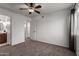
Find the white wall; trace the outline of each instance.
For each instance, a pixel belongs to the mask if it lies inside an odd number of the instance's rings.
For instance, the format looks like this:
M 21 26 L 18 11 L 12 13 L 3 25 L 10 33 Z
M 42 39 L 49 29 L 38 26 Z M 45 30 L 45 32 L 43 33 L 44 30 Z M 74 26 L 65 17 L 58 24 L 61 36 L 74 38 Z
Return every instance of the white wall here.
M 53 13 L 52 14 L 44 15 L 46 17 L 42 18 L 41 16 L 33 17 L 31 21 L 31 38 L 33 39 L 44 42 L 53 44 L 62 46 L 67 47 L 68 47 L 68 40 L 69 26 L 69 14 L 70 16 L 69 12 L 70 13 L 69 9 L 63 9 L 65 10 L 61 10 Z M 36 39 L 35 38 L 34 36 L 36 36 Z M 36 25 L 36 29 L 35 27 Z M 37 35 L 34 35 L 35 34 Z
M 11 35 L 10 33 L 11 36 L 10 41 L 11 39 L 11 44 L 14 45 L 25 41 L 24 30 L 24 26 L 25 22 L 27 19 L 27 17 L 22 15 L 11 12 L 7 10 L 1 9 L 0 7 L 0 14 L 3 15 L 10 16 L 11 24 Z
M 77 25 L 77 32 L 76 43 L 76 52 L 79 57 L 79 13 L 78 15 L 77 22 L 78 20 Z
M 76 26 L 74 27 L 78 27 L 76 29 L 76 34 L 75 32 L 76 38 L 76 53 L 78 57 L 79 55 L 79 4 L 76 5 L 76 10 L 75 14 L 76 24 L 75 22 Z
M 76 42 L 76 53 L 79 57 L 79 13 L 77 13 L 77 31 Z
M 26 18 L 26 17 L 23 16 L 18 14 L 14 14 L 16 15 L 11 19 L 15 19 L 13 20 L 12 21 L 12 45 L 24 42 L 25 40 L 25 34 L 23 33 L 25 33 L 24 29 L 25 31 L 24 26 Z

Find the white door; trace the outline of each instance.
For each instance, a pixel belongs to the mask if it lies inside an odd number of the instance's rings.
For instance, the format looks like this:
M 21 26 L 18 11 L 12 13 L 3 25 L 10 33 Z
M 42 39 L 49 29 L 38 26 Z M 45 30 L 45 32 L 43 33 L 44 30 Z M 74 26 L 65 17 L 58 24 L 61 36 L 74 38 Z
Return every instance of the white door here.
M 28 38 L 30 38 L 30 22 L 26 22 L 24 26 L 25 28 L 25 36 L 26 40 Z
M 31 35 L 30 36 L 32 40 L 36 40 L 36 23 L 31 22 L 30 27 L 30 33 Z

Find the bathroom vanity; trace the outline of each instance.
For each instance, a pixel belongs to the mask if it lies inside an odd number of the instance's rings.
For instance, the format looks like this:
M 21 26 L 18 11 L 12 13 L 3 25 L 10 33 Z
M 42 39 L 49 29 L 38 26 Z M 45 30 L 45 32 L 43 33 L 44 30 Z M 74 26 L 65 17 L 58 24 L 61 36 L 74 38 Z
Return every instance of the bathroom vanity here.
M 0 44 L 8 42 L 7 41 L 7 33 L 5 32 L 0 32 Z

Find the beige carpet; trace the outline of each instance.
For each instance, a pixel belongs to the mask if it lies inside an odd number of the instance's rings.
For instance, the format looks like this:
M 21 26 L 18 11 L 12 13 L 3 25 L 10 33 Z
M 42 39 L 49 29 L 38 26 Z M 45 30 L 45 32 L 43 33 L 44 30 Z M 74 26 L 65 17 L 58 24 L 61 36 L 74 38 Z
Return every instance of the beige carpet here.
M 0 47 L 0 55 L 7 56 L 75 56 L 76 54 L 75 53 L 71 51 L 67 48 L 62 47 L 51 44 L 49 44 L 37 41 L 31 40 L 26 40 L 26 42 L 18 44 L 14 46 L 6 46 Z

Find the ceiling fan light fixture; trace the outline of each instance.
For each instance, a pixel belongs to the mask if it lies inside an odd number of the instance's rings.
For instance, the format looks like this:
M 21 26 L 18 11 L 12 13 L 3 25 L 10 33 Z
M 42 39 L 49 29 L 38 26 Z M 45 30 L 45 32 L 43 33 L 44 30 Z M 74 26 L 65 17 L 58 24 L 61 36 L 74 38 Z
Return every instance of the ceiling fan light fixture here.
M 33 14 L 31 13 L 35 12 L 37 13 L 40 14 L 40 10 L 39 10 L 42 6 L 41 5 L 37 5 L 34 3 L 23 3 L 29 7 L 27 8 L 20 8 L 20 10 L 28 10 L 29 14 Z
M 33 9 L 29 9 L 28 8 L 29 12 L 34 12 L 34 10 Z

